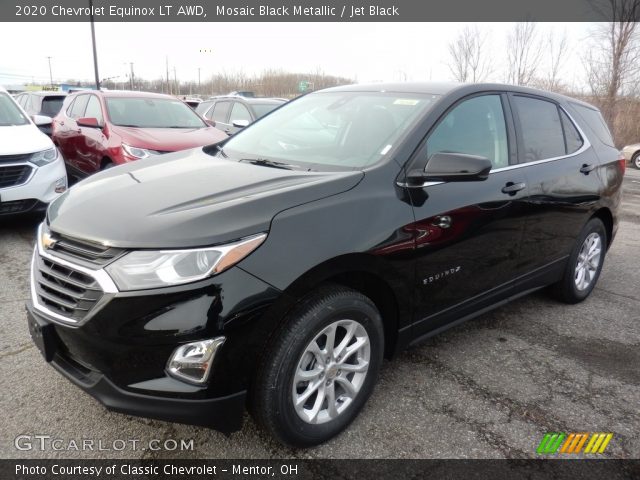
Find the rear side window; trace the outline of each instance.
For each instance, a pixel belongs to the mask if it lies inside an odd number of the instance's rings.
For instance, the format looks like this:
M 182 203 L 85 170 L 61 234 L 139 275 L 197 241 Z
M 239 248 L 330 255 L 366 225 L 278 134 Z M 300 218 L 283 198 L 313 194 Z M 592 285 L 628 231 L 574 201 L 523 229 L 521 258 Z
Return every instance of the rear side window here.
M 211 117 L 210 118 L 217 122 L 226 123 L 231 102 L 227 101 L 222 102 L 217 102 L 210 113 Z
M 573 108 L 577 111 L 580 116 L 587 124 L 601 142 L 612 147 L 616 147 L 609 129 L 606 124 L 600 112 L 597 110 L 573 103 L 572 104 Z
M 519 116 L 524 154 L 524 161 L 528 162 L 564 156 L 566 152 L 563 130 L 558 109 L 555 103 L 530 97 L 514 96 L 514 100 Z
M 103 116 L 101 106 L 98 98 L 94 95 L 90 95 L 90 99 L 88 102 L 86 110 L 84 116 L 90 118 L 96 118 L 101 126 L 103 123 Z
M 84 114 L 85 109 L 89 99 L 89 95 L 81 95 L 76 98 L 70 111 L 70 116 L 75 119 L 81 118 Z
M 569 118 L 565 112 L 560 109 L 560 115 L 563 129 L 565 137 L 566 151 L 567 154 L 571 154 L 574 153 L 580 149 L 584 143 L 583 139 L 577 129 L 573 123 Z
M 233 123 L 234 121 L 245 120 L 251 123 L 252 119 L 250 113 L 246 107 L 242 103 L 238 102 L 234 102 L 234 104 L 231 112 L 230 123 Z
M 65 96 L 48 96 L 43 98 L 41 108 L 41 114 L 52 117 L 56 116 L 62 107 Z

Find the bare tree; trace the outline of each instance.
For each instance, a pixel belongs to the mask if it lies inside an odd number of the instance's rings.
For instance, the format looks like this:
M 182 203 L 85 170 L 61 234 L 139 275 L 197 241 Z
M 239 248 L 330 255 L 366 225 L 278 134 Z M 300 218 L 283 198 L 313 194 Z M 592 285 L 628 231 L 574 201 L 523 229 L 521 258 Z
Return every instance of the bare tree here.
M 612 129 L 616 132 L 615 123 L 619 96 L 637 93 L 640 79 L 640 31 L 637 26 L 636 20 L 640 14 L 640 0 L 609 0 L 613 22 L 599 24 L 592 33 L 592 45 L 584 59 L 588 82 L 592 95 L 596 99 L 607 122 Z
M 448 66 L 456 81 L 463 82 L 481 82 L 485 80 L 492 71 L 492 66 L 490 58 L 486 51 L 487 35 L 475 27 L 466 27 L 462 30 L 454 41 L 449 44 L 450 62 Z
M 507 57 L 508 61 L 507 70 L 507 82 L 518 85 L 528 85 L 533 81 L 536 75 L 538 67 L 542 58 L 542 47 L 539 37 L 536 23 L 532 22 L 520 22 L 515 25 L 513 29 L 507 36 Z
M 566 31 L 563 31 L 560 36 L 556 36 L 552 30 L 547 39 L 548 55 L 549 53 L 548 59 L 549 63 L 547 73 L 545 80 L 545 88 L 552 91 L 558 91 L 563 87 L 562 78 L 562 68 L 568 52 L 568 47 Z

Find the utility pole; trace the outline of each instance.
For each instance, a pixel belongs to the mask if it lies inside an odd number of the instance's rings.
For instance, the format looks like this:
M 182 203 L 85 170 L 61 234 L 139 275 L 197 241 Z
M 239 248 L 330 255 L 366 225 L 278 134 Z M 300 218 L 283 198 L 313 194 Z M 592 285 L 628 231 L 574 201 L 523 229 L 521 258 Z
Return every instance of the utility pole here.
M 166 56 L 166 77 L 167 89 L 167 93 L 170 94 L 172 93 L 171 85 L 169 75 L 169 69 L 168 60 L 168 56 Z
M 202 68 L 198 67 L 198 92 L 200 95 L 201 91 L 201 69 Z
M 50 78 L 50 86 L 53 87 L 52 71 L 51 64 L 51 56 L 47 56 L 49 68 Z
M 180 95 L 180 87 L 178 83 L 176 69 L 176 67 L 173 68 L 174 76 L 174 80 L 176 88 L 176 94 L 179 95 Z
M 95 33 L 94 21 L 93 8 L 93 0 L 89 0 L 90 16 L 90 21 L 92 41 L 93 50 L 94 70 L 95 80 L 96 86 L 96 90 L 100 90 L 100 82 L 98 68 L 97 50 L 96 46 Z
M 131 62 L 129 63 L 130 67 L 130 88 L 133 92 L 134 88 L 134 77 L 133 62 Z

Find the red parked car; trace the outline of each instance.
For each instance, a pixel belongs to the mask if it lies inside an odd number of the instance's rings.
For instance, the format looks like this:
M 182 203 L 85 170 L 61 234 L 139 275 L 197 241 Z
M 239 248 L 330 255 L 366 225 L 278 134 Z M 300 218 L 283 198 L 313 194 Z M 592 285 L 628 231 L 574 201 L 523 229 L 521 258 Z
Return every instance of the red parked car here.
M 103 169 L 150 156 L 212 144 L 227 138 L 225 133 L 213 127 L 214 123 L 206 121 L 183 102 L 171 96 L 151 93 L 115 91 L 85 91 L 73 93 L 66 98 L 61 110 L 53 121 L 52 139 L 62 152 L 70 175 L 81 178 Z

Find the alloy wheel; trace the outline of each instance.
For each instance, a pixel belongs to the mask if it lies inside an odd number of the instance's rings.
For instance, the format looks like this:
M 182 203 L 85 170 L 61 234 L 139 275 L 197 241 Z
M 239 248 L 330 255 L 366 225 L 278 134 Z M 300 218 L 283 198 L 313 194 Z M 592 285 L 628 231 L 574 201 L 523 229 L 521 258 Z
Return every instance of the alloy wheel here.
M 579 291 L 583 291 L 589 287 L 593 281 L 600 265 L 602 254 L 602 240 L 600 235 L 594 232 L 586 237 L 581 247 L 577 260 L 574 279 L 576 287 Z
M 293 379 L 292 392 L 293 405 L 299 417 L 308 424 L 320 424 L 328 422 L 340 416 L 355 399 L 363 385 L 369 368 L 371 349 L 369 337 L 365 328 L 356 320 L 339 320 L 325 327 L 306 347 L 297 364 Z

